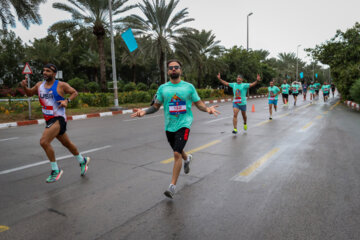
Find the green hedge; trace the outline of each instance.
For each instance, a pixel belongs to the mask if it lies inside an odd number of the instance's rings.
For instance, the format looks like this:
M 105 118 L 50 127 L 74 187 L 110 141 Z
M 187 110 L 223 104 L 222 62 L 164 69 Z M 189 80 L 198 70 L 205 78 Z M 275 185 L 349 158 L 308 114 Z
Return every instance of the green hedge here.
M 261 95 L 269 93 L 268 92 L 268 87 L 261 87 L 257 89 L 257 94 L 261 94 Z
M 352 99 L 353 100 L 357 103 L 360 103 L 360 79 L 359 79 L 355 81 L 350 89 L 350 95 Z

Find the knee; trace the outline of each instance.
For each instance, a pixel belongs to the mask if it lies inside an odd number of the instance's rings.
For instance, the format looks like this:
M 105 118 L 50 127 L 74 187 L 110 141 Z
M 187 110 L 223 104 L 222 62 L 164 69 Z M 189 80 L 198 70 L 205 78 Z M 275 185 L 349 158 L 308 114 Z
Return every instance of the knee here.
M 177 152 L 174 152 L 174 160 L 177 161 L 181 160 L 182 158 L 182 154 Z
M 46 148 L 50 145 L 45 139 L 41 138 L 40 140 L 40 144 L 42 148 Z

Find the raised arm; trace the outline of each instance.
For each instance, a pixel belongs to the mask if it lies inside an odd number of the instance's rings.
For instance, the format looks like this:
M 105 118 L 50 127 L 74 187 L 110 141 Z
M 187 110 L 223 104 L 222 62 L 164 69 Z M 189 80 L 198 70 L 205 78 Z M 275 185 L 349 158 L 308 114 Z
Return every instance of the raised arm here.
M 221 113 L 215 109 L 216 107 L 217 109 L 218 105 L 216 105 L 209 107 L 206 106 L 203 101 L 200 100 L 194 103 L 197 108 L 201 111 L 206 112 L 210 114 L 214 114 L 216 116 Z
M 261 78 L 259 74 L 257 74 L 257 78 L 255 82 L 254 80 L 254 82 L 250 84 L 250 87 L 252 87 L 256 85 L 260 80 L 261 82 Z
M 21 85 L 25 92 L 28 97 L 29 95 L 29 97 L 34 95 L 37 94 L 39 85 L 42 83 L 40 82 L 38 82 L 34 87 L 30 88 L 26 87 L 28 86 L 28 80 L 26 77 L 23 81 L 22 79 Z
M 221 79 L 221 76 L 219 72 L 217 76 L 217 77 L 222 84 L 226 86 L 229 86 L 229 83 Z

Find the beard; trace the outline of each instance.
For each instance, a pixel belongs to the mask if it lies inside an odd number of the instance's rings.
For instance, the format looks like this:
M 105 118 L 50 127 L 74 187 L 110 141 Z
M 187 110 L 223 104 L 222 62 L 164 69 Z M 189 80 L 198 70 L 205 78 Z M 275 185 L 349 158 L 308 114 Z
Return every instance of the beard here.
M 49 82 L 51 82 L 52 81 L 52 77 L 50 76 L 43 75 L 43 79 Z
M 179 73 L 171 73 L 170 76 L 170 78 L 174 80 L 174 79 L 178 79 L 180 75 Z

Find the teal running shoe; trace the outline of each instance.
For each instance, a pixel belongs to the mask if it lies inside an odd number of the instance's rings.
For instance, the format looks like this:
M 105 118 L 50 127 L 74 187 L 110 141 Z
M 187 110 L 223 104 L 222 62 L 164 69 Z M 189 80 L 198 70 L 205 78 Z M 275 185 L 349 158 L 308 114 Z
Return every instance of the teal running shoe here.
M 80 163 L 81 172 L 81 176 L 85 176 L 85 175 L 88 170 L 88 165 L 90 161 L 90 157 L 84 157 L 84 162 L 82 163 Z
M 58 181 L 61 177 L 63 173 L 63 170 L 61 169 L 57 170 L 52 170 L 50 175 L 46 180 L 47 183 L 52 183 Z

